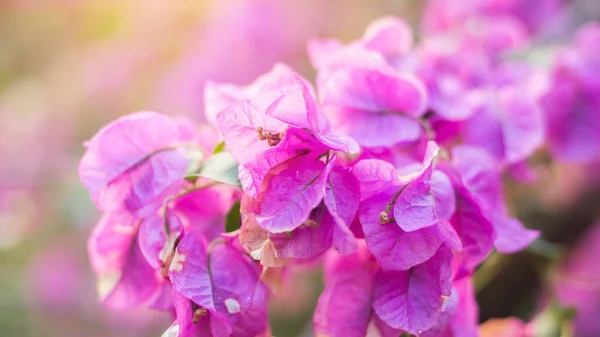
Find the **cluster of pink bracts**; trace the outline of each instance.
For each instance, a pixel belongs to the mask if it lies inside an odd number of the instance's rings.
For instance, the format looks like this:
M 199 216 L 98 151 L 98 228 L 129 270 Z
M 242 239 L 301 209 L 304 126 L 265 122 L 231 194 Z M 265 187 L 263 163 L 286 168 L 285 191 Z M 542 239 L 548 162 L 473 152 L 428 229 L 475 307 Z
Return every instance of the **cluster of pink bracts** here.
M 493 249 L 507 254 L 523 249 L 540 235 L 509 215 L 503 199 L 501 173 L 522 181 L 532 178 L 525 160 L 547 142 L 550 152 L 561 160 L 588 161 L 600 154 L 600 58 L 593 48 L 600 44 L 600 26 L 592 24 L 580 29 L 571 45 L 559 51 L 551 67 L 539 68 L 514 55 L 532 45 L 539 29 L 561 11 L 559 1 L 431 1 L 426 10 L 420 43 L 414 45 L 412 29 L 399 18 L 385 17 L 369 25 L 361 39 L 345 45 L 335 40 L 317 40 L 309 42 L 309 57 L 317 70 L 316 87 L 282 63 L 247 86 L 207 83 L 205 91 L 207 125 L 196 127 L 188 120 L 145 111 L 120 118 L 104 128 L 89 141 L 79 169 L 81 179 L 103 216 L 89 240 L 90 261 L 99 278 L 99 290 L 105 305 L 120 308 L 144 305 L 174 313 L 175 321 L 163 336 L 268 336 L 267 305 L 273 285 L 289 266 L 324 258 L 325 286 L 313 319 L 316 336 L 398 336 L 405 333 L 428 337 L 477 336 L 477 309 L 470 275 Z

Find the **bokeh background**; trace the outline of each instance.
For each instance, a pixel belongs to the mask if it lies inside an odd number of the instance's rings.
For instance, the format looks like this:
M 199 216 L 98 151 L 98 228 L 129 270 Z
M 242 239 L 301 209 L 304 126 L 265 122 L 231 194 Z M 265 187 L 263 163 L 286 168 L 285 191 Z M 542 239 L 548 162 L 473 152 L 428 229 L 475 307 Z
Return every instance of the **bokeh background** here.
M 141 110 L 153 110 L 172 115 L 183 114 L 199 121 L 203 119 L 202 85 L 206 79 L 244 84 L 271 68 L 276 61 L 284 61 L 312 80 L 314 74 L 306 56 L 305 42 L 308 37 L 334 37 L 347 41 L 358 38 L 368 23 L 383 15 L 398 15 L 417 27 L 424 1 L 416 0 L 49 0 L 1 0 L 0 5 L 0 336 L 90 337 L 97 336 L 160 336 L 172 321 L 168 314 L 141 310 L 118 312 L 102 308 L 96 298 L 95 281 L 87 261 L 86 240 L 99 215 L 77 177 L 77 163 L 83 152 L 83 143 L 104 124 L 122 115 Z M 526 225 L 543 230 L 545 239 L 519 256 L 494 256 L 487 277 L 477 278 L 482 321 L 492 317 L 517 316 L 526 320 L 543 307 L 554 284 L 568 282 L 558 288 L 575 287 L 576 297 L 586 298 L 585 312 L 600 318 L 600 267 L 597 263 L 600 229 L 592 227 L 600 213 L 599 164 L 576 165 L 551 162 L 543 152 L 534 159 L 533 169 L 541 176 L 535 184 L 521 185 L 508 181 L 509 204 Z M 310 335 L 310 319 L 319 291 L 320 275 L 309 267 L 296 270 L 297 277 L 273 302 L 273 331 L 276 336 Z M 565 2 L 572 14 L 559 30 L 544 35 L 543 45 L 565 42 L 579 23 L 600 19 L 600 0 L 573 0 Z

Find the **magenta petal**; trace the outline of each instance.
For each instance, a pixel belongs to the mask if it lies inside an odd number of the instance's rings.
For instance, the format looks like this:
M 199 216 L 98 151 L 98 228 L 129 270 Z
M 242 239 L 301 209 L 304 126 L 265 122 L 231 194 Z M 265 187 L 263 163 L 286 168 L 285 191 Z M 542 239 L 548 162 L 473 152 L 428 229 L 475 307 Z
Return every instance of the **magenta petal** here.
M 500 163 L 511 164 L 519 162 L 530 156 L 542 143 L 544 139 L 544 130 L 541 113 L 532 98 L 515 88 L 505 88 L 494 94 L 486 94 L 475 108 L 477 112 L 465 123 L 463 135 L 466 143 L 476 145 L 485 149 L 495 157 Z
M 408 76 L 399 76 L 386 74 L 376 71 L 364 69 L 344 69 L 332 73 L 322 84 L 320 88 L 322 95 L 322 103 L 326 105 L 337 106 L 356 110 L 376 112 L 391 112 L 402 113 L 412 117 L 420 117 L 425 111 L 427 100 L 426 89 L 418 79 Z
M 295 128 L 288 128 L 283 135 L 281 142 L 276 146 L 270 148 L 252 161 L 239 167 L 239 176 L 244 192 L 254 198 L 258 198 L 259 188 L 265 176 L 270 169 L 286 160 L 307 154 L 312 151 L 322 153 L 328 149 L 313 136 L 304 130 Z
M 181 187 L 189 160 L 176 150 L 170 150 L 155 154 L 141 163 L 137 164 L 109 183 L 97 196 L 97 202 L 106 211 L 130 211 L 140 216 L 150 214 L 161 206 L 165 198 L 177 192 Z
M 412 46 L 413 36 L 411 27 L 404 21 L 396 17 L 390 16 L 380 18 L 371 23 L 366 29 L 361 41 L 362 44 L 367 48 L 378 51 L 380 53 L 387 56 L 400 56 L 408 52 Z
M 174 292 L 173 299 L 175 311 L 176 319 L 175 321 L 163 335 L 163 337 L 212 337 L 210 326 L 210 314 L 200 318 L 196 324 L 193 323 L 193 316 L 194 310 L 192 307 L 192 301 L 188 298 L 177 292 Z
M 566 70 L 559 68 L 556 72 L 554 82 L 550 91 L 540 100 L 541 105 L 545 112 L 548 136 L 548 144 L 554 156 L 563 161 L 578 162 L 588 162 L 597 158 L 600 151 L 600 136 L 597 131 L 600 127 L 600 120 L 596 113 L 600 105 L 598 100 L 586 98 L 585 91 L 574 79 L 561 75 Z
M 238 162 L 242 165 L 253 160 L 263 152 L 270 148 L 267 142 L 259 139 L 257 131 L 257 127 L 264 127 L 266 116 L 247 101 L 242 101 L 231 105 L 227 108 L 217 114 L 217 122 L 228 150 Z M 283 127 L 281 130 L 266 130 L 268 131 L 279 132 L 283 131 Z
M 177 149 L 173 148 L 181 139 L 179 125 L 171 118 L 152 112 L 142 112 L 120 118 L 102 129 L 86 144 L 87 150 L 80 163 L 79 172 L 81 181 L 90 192 L 93 200 L 101 210 L 109 212 L 129 211 L 137 213 L 142 216 L 148 214 L 159 206 L 165 196 L 172 192 L 173 186 L 182 179 L 190 161 Z
M 500 174 L 498 166 L 490 155 L 480 148 L 469 146 L 457 146 L 452 149 L 453 166 L 458 170 L 463 184 L 473 195 L 480 205 L 489 212 L 493 211 L 501 201 L 501 189 Z
M 423 159 L 420 165 L 418 165 L 410 160 L 407 161 L 408 157 L 403 160 L 401 165 L 405 166 L 400 169 L 402 175 L 400 177 L 400 182 L 407 183 L 418 179 L 426 173 L 429 177 L 430 173 L 427 171 L 430 171 L 433 164 L 433 161 L 437 156 L 439 152 L 439 147 L 435 141 L 427 141 L 424 151 Z M 420 169 L 415 169 L 418 167 Z
M 361 201 L 369 198 L 387 189 L 398 182 L 396 171 L 393 165 L 385 161 L 376 159 L 366 159 L 358 162 L 354 165 L 352 172 L 359 182 L 361 196 Z
M 360 44 L 343 45 L 337 41 L 333 40 L 309 40 L 308 47 L 309 57 L 313 65 L 319 72 L 317 77 L 317 81 L 320 93 L 322 94 L 322 85 L 332 71 L 340 69 L 358 68 L 371 69 L 384 72 L 392 73 L 395 71 L 382 54 L 374 50 L 369 49 Z M 320 95 L 321 100 L 323 95 Z
M 324 203 L 335 221 L 336 225 L 334 229 L 333 240 L 334 247 L 341 253 L 350 253 L 358 248 L 356 240 L 349 228 L 357 214 L 360 202 L 360 187 L 357 178 L 345 168 L 341 166 L 334 166 L 329 176 L 325 189 Z
M 318 133 L 317 136 L 320 141 L 325 145 L 333 150 L 344 152 L 350 154 L 355 154 L 360 152 L 360 146 L 355 139 L 342 133 L 328 132 L 330 133 Z
M 254 336 L 266 330 L 266 308 L 265 304 L 266 290 L 263 284 L 259 280 L 259 271 L 249 258 L 226 244 L 218 244 L 214 246 L 208 255 L 206 255 L 206 246 L 202 239 L 199 235 L 193 233 L 185 236 L 179 244 L 169 273 L 174 289 L 209 311 L 211 328 L 214 336 Z
M 360 152 L 360 147 L 356 140 L 339 130 L 333 130 L 331 127 L 322 107 L 316 104 L 316 101 L 311 97 L 306 100 L 307 104 L 307 119 L 310 129 L 315 137 L 319 139 L 324 145 L 334 150 L 354 154 Z
M 394 328 L 403 330 L 409 333 L 418 335 L 422 332 L 432 327 L 436 322 L 442 309 L 444 298 L 449 296 L 451 292 L 451 269 L 450 264 L 452 257 L 452 253 L 448 247 L 443 246 L 430 260 L 407 271 L 390 271 L 380 270 L 374 282 L 373 307 L 378 316 L 387 324 Z
M 454 283 L 458 297 L 458 305 L 454 315 L 451 320 L 450 325 L 454 336 L 474 337 L 478 336 L 478 314 L 479 316 L 478 306 L 475 297 L 475 291 L 472 279 L 470 278 L 465 278 Z
M 167 254 L 173 250 L 175 241 L 179 236 L 183 229 L 183 224 L 181 219 L 177 214 L 172 211 L 168 211 L 168 217 L 166 221 L 163 216 L 155 215 L 150 216 L 144 219 L 140 226 L 138 242 L 141 250 L 147 261 L 153 268 L 158 269 L 167 261 Z M 167 222 L 168 220 L 169 234 L 166 233 Z
M 337 222 L 333 229 L 332 245 L 336 250 L 340 254 L 346 254 L 354 252 L 357 248 L 357 240 L 356 236 L 349 227 L 340 226 Z
M 325 281 L 326 285 L 330 284 L 336 276 L 341 273 L 351 273 L 358 268 L 366 267 L 374 272 L 376 271 L 376 266 L 373 255 L 372 255 L 364 241 L 365 240 L 358 240 L 358 250 L 350 254 L 338 254 L 332 251 L 330 251 L 326 254 L 324 263 Z
M 308 219 L 310 213 L 322 200 L 324 193 L 324 188 L 327 175 L 325 163 L 310 156 L 294 158 L 276 166 L 269 171 L 262 183 L 259 195 L 260 207 L 256 219 L 259 225 L 266 230 L 275 233 L 279 233 L 295 229 Z
M 269 234 L 269 239 L 272 243 L 277 258 L 309 259 L 315 257 L 330 248 L 332 244 L 332 233 L 333 229 L 336 225 L 329 214 L 321 215 L 321 220 L 315 227 L 309 226 L 297 228 L 290 233 L 273 233 Z
M 235 85 L 219 84 L 208 80 L 204 85 L 204 114 L 207 120 L 212 126 L 217 127 L 217 114 L 235 102 L 250 98 L 243 89 Z
M 522 93 L 516 89 L 505 92 L 502 98 L 506 107 L 505 116 L 505 125 L 504 134 L 506 141 L 506 160 L 510 163 L 516 163 L 522 161 L 532 154 L 537 148 L 541 146 L 544 140 L 544 129 L 542 117 L 538 107 L 531 99 L 523 99 Z
M 275 118 L 292 126 L 300 128 L 309 128 L 308 118 L 309 110 L 311 109 L 315 109 L 315 98 L 311 95 L 311 90 L 303 79 L 293 75 L 294 84 L 286 88 L 274 102 L 269 106 L 265 112 L 266 115 Z
M 447 222 L 441 221 L 435 225 L 411 232 L 405 232 L 394 223 L 380 224 L 380 213 L 385 209 L 388 202 L 392 197 L 394 191 L 390 191 L 362 202 L 359 215 L 366 241 L 371 251 L 378 261 L 383 269 L 396 270 L 405 270 L 422 263 L 431 258 L 445 242 L 450 242 L 454 249 L 460 249 L 456 234 Z
M 459 303 L 458 292 L 453 288 L 450 295 L 444 302 L 438 319 L 435 324 L 431 328 L 424 332 L 419 336 L 423 337 L 453 337 L 449 325 L 450 321 L 455 313 Z
M 139 248 L 137 240 L 137 220 L 127 214 L 106 214 L 100 220 L 88 242 L 88 250 L 93 268 L 99 279 L 98 284 L 98 290 L 105 305 L 116 308 L 129 308 L 138 306 L 149 300 L 160 288 L 160 276 L 148 263 Z
M 367 328 L 367 332 L 366 336 L 394 337 L 401 336 L 403 332 L 402 330 L 393 328 L 386 323 L 375 313 L 373 313 L 373 317 L 371 322 Z
M 432 328 L 421 335 L 423 337 L 474 337 L 479 336 L 478 331 L 478 307 L 475 298 L 474 290 L 471 278 L 467 277 L 454 282 L 451 295 L 443 305 L 439 320 Z
M 462 135 L 465 143 L 470 145 L 479 147 L 486 150 L 489 154 L 493 156 L 497 162 L 501 162 L 505 159 L 506 151 L 504 141 L 503 128 L 498 116 L 494 110 L 496 107 L 492 105 L 491 100 L 484 100 L 490 106 L 482 106 L 472 109 L 476 111 L 471 118 L 464 123 L 462 131 Z
M 442 219 L 449 220 L 453 213 L 455 208 L 455 202 L 454 191 L 451 183 L 447 177 L 441 172 L 437 171 L 433 173 L 430 166 L 421 176 L 407 185 L 401 193 L 396 201 L 394 208 L 395 221 L 399 225 L 401 229 L 408 232 L 413 231 L 433 225 Z
M 333 219 L 322 205 L 312 211 L 311 219 L 315 222 L 309 225 L 300 227 L 290 232 L 282 233 L 270 233 L 258 226 L 255 213 L 258 206 L 257 201 L 244 195 L 240 208 L 243 222 L 239 238 L 240 243 L 250 254 L 254 259 L 259 260 L 264 267 L 278 267 L 286 264 L 292 259 L 308 259 L 313 258 L 324 252 L 331 247 L 333 230 L 336 225 Z
M 525 248 L 540 236 L 540 232 L 536 230 L 532 230 L 528 229 L 517 219 L 506 216 L 501 216 L 494 224 L 494 228 L 496 232 L 496 238 L 494 245 L 498 251 L 509 254 L 519 251 Z
M 315 313 L 314 320 L 314 327 L 316 335 L 324 335 L 332 337 L 360 337 L 365 336 L 372 312 L 371 305 L 371 291 L 373 283 L 373 273 L 365 268 L 357 268 L 349 272 L 349 271 L 337 273 L 331 283 L 327 285 L 319 299 Z
M 300 78 L 291 68 L 284 64 L 278 63 L 267 73 L 259 77 L 252 83 L 245 86 L 241 86 L 230 84 L 219 84 L 208 81 L 205 85 L 204 91 L 205 111 L 205 115 L 207 119 L 213 126 L 217 126 L 217 114 L 236 102 L 244 100 L 251 100 L 256 98 L 262 94 L 268 94 L 262 97 L 270 97 L 269 99 L 263 100 L 261 104 L 255 105 L 256 108 L 261 108 L 265 110 L 289 87 L 295 85 L 297 78 L 307 84 L 305 80 Z
M 198 233 L 192 233 L 183 237 L 176 249 L 176 252 L 170 267 L 169 276 L 173 284 L 174 289 L 204 308 L 215 310 L 215 306 L 212 291 L 212 281 L 210 277 L 208 262 L 207 249 L 205 240 Z
M 400 143 L 410 142 L 418 139 L 421 134 L 421 127 L 418 121 L 410 117 L 401 114 L 389 113 L 378 113 L 333 106 L 326 106 L 325 111 L 331 123 L 333 129 L 339 132 L 347 134 L 353 138 L 361 145 L 367 147 L 378 147 L 391 146 Z
M 431 185 L 432 193 L 434 196 L 436 209 L 437 218 L 449 220 L 453 214 L 456 208 L 456 201 L 453 186 L 449 179 L 442 171 L 434 170 L 431 179 Z
M 424 176 L 408 184 L 400 194 L 394 205 L 394 215 L 395 222 L 399 225 L 402 230 L 410 232 L 427 227 L 436 223 L 437 217 L 435 210 L 435 199 L 431 192 L 431 187 L 429 183 L 429 177 Z
M 456 212 L 450 221 L 461 239 L 463 249 L 461 259 L 462 268 L 468 273 L 472 272 L 476 266 L 484 260 L 490 252 L 493 247 L 495 237 L 494 228 L 488 219 L 482 214 L 482 210 L 473 197 L 464 187 L 454 184 L 456 192 Z
M 266 303 L 267 289 L 259 279 L 260 272 L 257 267 L 248 256 L 244 255 L 228 245 L 216 245 L 209 256 L 214 300 L 217 310 L 225 314 L 233 326 L 232 337 L 258 336 L 267 329 L 267 312 Z
M 172 312 L 174 309 L 174 301 L 173 296 L 174 292 L 171 284 L 169 280 L 164 279 L 160 282 L 161 284 L 160 289 L 156 293 L 154 297 L 148 302 L 148 307 L 155 310 Z
M 539 232 L 525 228 L 519 220 L 509 217 L 506 213 L 502 198 L 500 175 L 497 167 L 492 158 L 479 148 L 464 146 L 458 146 L 453 149 L 453 163 L 459 172 L 463 183 L 481 209 L 482 214 L 492 222 L 495 233 L 495 245 L 498 250 L 505 253 L 511 253 L 523 249 L 539 236 Z M 468 194 L 464 190 L 461 194 Z

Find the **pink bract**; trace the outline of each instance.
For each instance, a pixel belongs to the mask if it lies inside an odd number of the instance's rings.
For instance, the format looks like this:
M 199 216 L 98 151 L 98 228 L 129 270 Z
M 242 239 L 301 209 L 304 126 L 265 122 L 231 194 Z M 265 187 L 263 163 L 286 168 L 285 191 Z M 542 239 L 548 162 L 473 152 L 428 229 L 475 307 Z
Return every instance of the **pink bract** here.
M 178 189 L 189 162 L 178 146 L 182 139 L 178 125 L 171 118 L 152 112 L 142 112 L 121 118 L 105 127 L 86 143 L 87 150 L 81 161 L 79 169 L 80 179 L 89 191 L 98 208 L 107 212 L 130 212 L 145 216 L 159 207 L 164 197 Z
M 183 238 L 177 248 L 169 273 L 175 291 L 180 293 L 198 306 L 198 310 L 206 310 L 200 317 L 209 326 L 214 336 L 254 336 L 264 332 L 267 328 L 265 299 L 268 291 L 259 279 L 259 271 L 249 258 L 227 244 L 219 243 L 207 247 L 202 237 L 196 233 L 190 233 Z

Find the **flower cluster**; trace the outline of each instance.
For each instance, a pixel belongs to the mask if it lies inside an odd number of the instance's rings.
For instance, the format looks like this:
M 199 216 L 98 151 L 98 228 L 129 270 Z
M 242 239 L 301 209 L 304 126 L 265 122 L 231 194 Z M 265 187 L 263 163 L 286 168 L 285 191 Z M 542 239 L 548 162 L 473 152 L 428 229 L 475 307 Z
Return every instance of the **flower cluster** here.
M 317 336 L 398 336 L 405 333 L 423 336 L 477 336 L 477 311 L 471 275 L 493 249 L 507 254 L 523 249 L 540 235 L 510 215 L 504 201 L 501 175 L 505 173 L 523 181 L 532 178 L 525 161 L 544 143 L 547 128 L 552 151 L 567 157 L 584 157 L 598 150 L 587 145 L 595 136 L 598 78 L 589 72 L 600 67 L 592 47 L 600 35 L 599 26 L 588 26 L 579 33 L 574 47 L 563 52 L 549 76 L 527 63 L 505 55 L 532 43 L 541 26 L 559 12 L 557 1 L 543 1 L 543 14 L 538 15 L 514 1 L 481 1 L 481 6 L 446 6 L 447 1 L 431 1 L 427 7 L 422 38 L 416 44 L 410 26 L 398 18 L 384 17 L 372 23 L 359 40 L 346 44 L 333 40 L 312 40 L 308 46 L 310 60 L 317 70 L 316 87 L 282 63 L 247 86 L 208 83 L 205 89 L 206 119 L 214 131 L 199 131 L 189 119 L 169 117 L 152 112 L 141 112 L 113 121 L 90 140 L 80 166 L 80 177 L 99 209 L 105 213 L 88 241 L 92 265 L 99 277 L 99 290 L 105 305 L 122 308 L 144 305 L 175 313 L 175 321 L 163 336 L 269 336 L 266 302 L 271 295 L 270 282 L 290 266 L 323 258 L 326 287 L 319 299 L 313 322 Z

